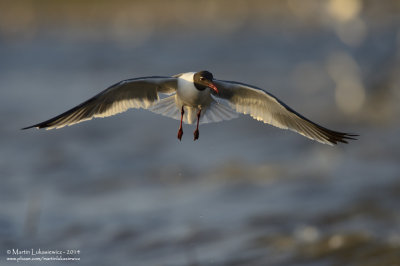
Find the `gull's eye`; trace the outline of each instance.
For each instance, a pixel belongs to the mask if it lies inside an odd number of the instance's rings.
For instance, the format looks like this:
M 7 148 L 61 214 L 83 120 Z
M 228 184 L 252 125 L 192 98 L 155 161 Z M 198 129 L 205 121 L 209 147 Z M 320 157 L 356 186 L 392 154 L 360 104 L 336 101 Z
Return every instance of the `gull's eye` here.
M 203 81 L 206 79 L 204 77 L 200 77 L 200 80 Z

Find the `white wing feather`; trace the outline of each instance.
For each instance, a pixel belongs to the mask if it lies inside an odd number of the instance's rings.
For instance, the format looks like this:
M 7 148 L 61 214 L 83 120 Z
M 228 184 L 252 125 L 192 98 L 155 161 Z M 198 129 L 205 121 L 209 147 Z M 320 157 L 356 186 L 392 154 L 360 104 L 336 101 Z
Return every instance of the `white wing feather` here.
M 160 100 L 159 94 L 170 94 L 175 92 L 176 84 L 176 77 L 145 77 L 143 78 L 139 78 L 124 80 L 113 85 L 86 101 L 75 107 L 55 117 L 41 123 L 29 127 L 23 128 L 25 129 L 34 127 L 50 129 L 63 127 L 100 117 L 108 117 L 125 111 L 131 108 L 142 108 L 147 109 Z
M 239 113 L 248 114 L 253 118 L 283 129 L 289 129 L 309 138 L 325 144 L 333 145 L 339 142 L 347 143 L 346 139 L 353 139 L 354 135 L 330 130 L 319 125 L 311 121 L 295 111 L 270 93 L 256 87 L 241 83 L 230 81 L 213 80 L 213 82 L 219 90 L 219 94 L 215 94 L 212 96 L 227 100 L 232 108 L 239 112 Z

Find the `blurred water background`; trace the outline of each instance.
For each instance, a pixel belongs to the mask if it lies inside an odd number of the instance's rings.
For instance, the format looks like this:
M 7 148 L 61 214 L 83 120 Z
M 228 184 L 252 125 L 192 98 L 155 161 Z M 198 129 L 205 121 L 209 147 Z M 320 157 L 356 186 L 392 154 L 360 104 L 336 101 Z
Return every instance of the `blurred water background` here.
M 100 1 L 0 0 L 0 7 L 0 265 L 16 265 L 6 261 L 8 248 L 80 249 L 80 265 L 400 265 L 400 104 L 400 1 L 349 0 L 225 1 Z M 175 138 L 179 122 L 142 110 L 133 110 L 111 118 L 99 119 L 54 131 L 18 130 L 22 127 L 45 120 L 66 110 L 122 79 L 153 75 L 167 75 L 207 69 L 220 79 L 241 81 L 267 89 L 296 110 L 318 123 L 336 130 L 361 134 L 358 141 L 332 147 L 314 142 L 294 133 L 265 125 L 245 116 L 222 123 L 201 125 L 199 141 L 192 141 L 193 126 L 185 125 L 182 143 Z

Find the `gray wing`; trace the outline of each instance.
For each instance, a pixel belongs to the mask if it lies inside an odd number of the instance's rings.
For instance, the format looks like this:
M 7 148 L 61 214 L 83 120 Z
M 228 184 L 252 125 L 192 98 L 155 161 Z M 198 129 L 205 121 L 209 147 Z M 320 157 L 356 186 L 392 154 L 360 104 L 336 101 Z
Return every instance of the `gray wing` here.
M 131 108 L 142 108 L 147 109 L 159 100 L 159 93 L 170 94 L 176 91 L 176 77 L 157 77 L 148 77 L 129 79 L 121 81 L 111 86 L 88 100 L 69 110 L 55 117 L 43 122 L 22 129 L 34 128 L 32 127 L 50 129 L 63 127 L 67 125 L 71 125 L 97 117 L 105 117 L 114 115 L 125 111 Z
M 212 93 L 214 97 L 218 97 L 227 100 L 230 106 L 239 113 L 248 114 L 253 118 L 283 129 L 289 129 L 298 133 L 306 137 L 322 143 L 332 145 L 338 142 L 347 143 L 346 139 L 354 139 L 356 135 L 339 132 L 327 129 L 309 120 L 295 111 L 271 94 L 259 88 L 245 84 L 231 81 L 213 80 L 213 82 L 219 91 L 219 94 Z

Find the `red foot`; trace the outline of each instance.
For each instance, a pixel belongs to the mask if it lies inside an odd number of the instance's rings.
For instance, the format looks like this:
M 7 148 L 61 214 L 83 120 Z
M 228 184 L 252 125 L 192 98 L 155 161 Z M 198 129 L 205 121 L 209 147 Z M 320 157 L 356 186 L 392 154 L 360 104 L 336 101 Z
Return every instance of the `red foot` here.
M 196 141 L 199 137 L 199 131 L 197 128 L 194 132 L 194 141 Z
M 181 141 L 183 133 L 183 131 L 181 127 L 178 131 L 178 133 L 177 138 Z

